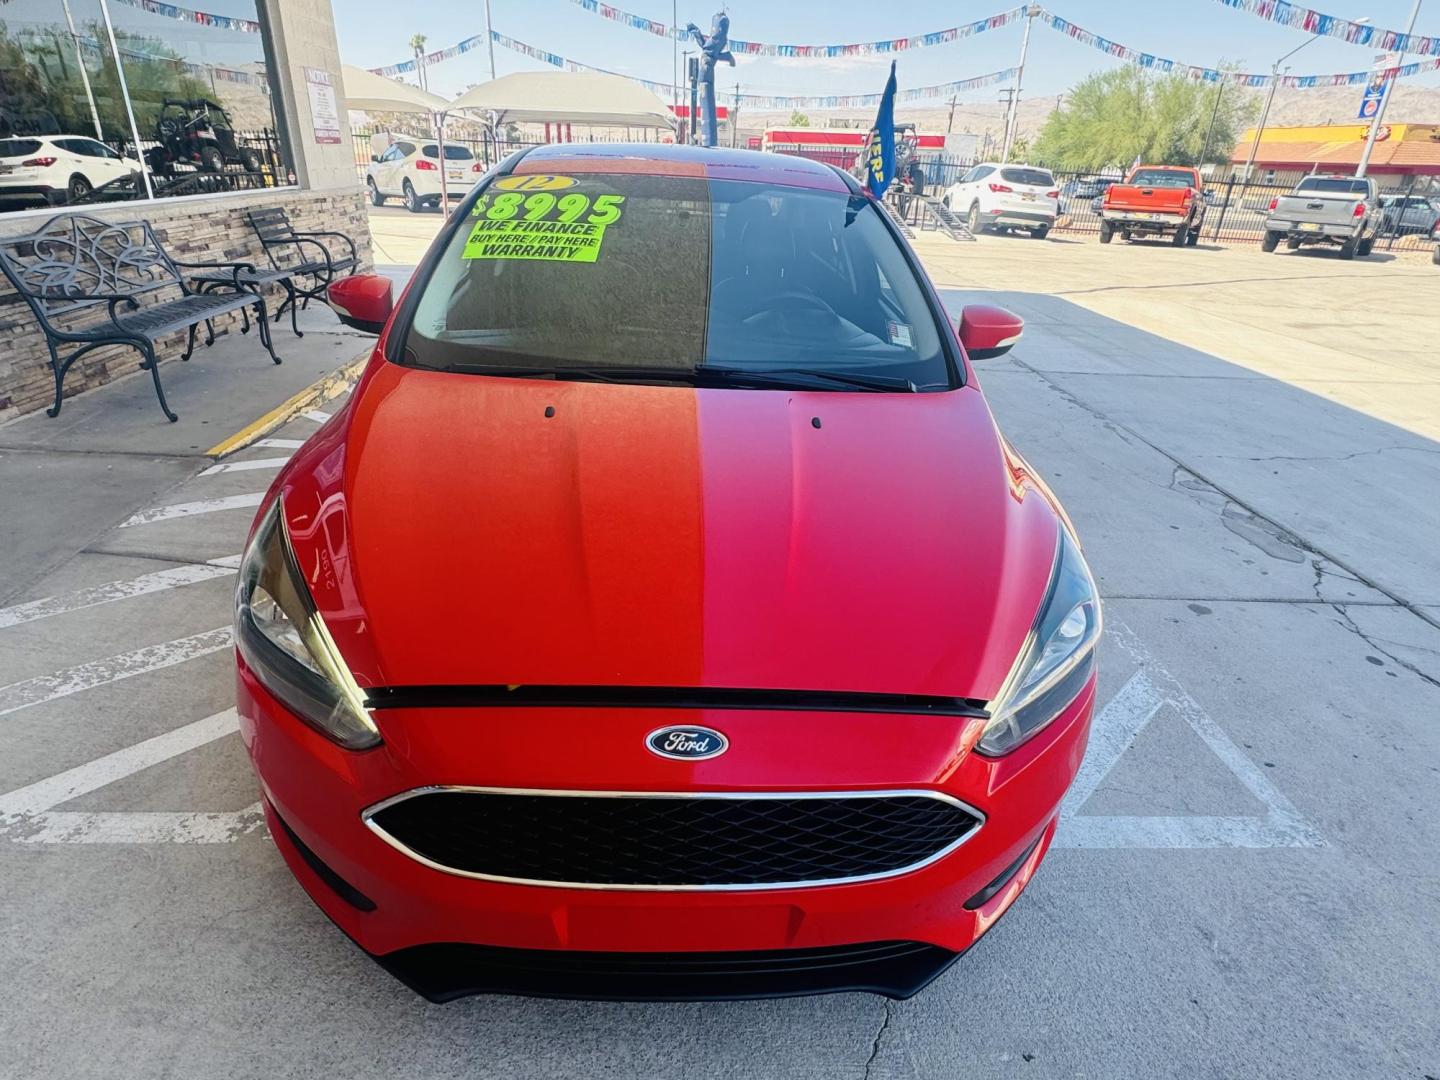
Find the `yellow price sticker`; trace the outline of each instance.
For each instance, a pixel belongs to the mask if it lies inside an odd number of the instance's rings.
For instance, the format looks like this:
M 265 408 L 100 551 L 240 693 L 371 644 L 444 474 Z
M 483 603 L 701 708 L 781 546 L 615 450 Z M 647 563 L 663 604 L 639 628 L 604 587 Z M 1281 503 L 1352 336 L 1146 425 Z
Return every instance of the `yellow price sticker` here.
M 597 262 L 607 225 L 583 222 L 533 221 L 512 218 L 499 220 L 485 219 L 477 221 L 467 239 L 462 258 L 468 260 L 512 259 L 591 264 Z
M 497 179 L 492 186 L 496 189 L 504 191 L 550 191 L 561 190 L 574 186 L 577 182 L 574 178 L 566 176 L 541 174 L 528 174 L 526 175 L 511 175 Z

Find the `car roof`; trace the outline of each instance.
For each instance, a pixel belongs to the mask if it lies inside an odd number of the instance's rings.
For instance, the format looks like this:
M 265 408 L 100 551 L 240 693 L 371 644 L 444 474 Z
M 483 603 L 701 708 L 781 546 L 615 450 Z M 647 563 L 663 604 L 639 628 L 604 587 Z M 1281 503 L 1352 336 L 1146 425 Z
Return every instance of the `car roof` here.
M 515 173 L 578 172 L 623 172 L 662 176 L 694 176 L 844 192 L 858 191 L 858 186 L 832 166 L 798 156 L 729 148 L 647 143 L 560 143 L 538 146 L 524 155 L 514 168 Z

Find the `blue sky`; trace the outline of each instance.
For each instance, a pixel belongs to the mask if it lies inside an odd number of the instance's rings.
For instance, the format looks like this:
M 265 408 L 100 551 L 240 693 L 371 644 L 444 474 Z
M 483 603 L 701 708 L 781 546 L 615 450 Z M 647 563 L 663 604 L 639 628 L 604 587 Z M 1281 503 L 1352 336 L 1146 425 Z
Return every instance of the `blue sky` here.
M 1207 66 L 1236 61 L 1245 71 L 1266 72 L 1275 58 L 1311 37 L 1208 0 L 1045 0 L 1048 10 L 1099 35 L 1179 62 Z M 865 0 L 733 0 L 727 5 L 735 38 L 772 42 L 823 44 L 909 36 L 966 23 L 1015 6 L 1020 0 L 915 0 L 888 4 Z M 492 0 L 495 30 L 573 60 L 663 82 L 670 81 L 672 61 L 670 43 L 588 13 L 567 0 Z M 408 58 L 410 35 L 424 32 L 430 51 L 484 31 L 483 4 L 445 0 L 333 0 L 343 59 L 370 68 Z M 881 89 L 888 57 L 818 60 L 741 57 L 734 69 L 720 68 L 717 81 L 726 93 L 739 81 L 742 91 L 785 94 L 868 93 Z M 1013 66 L 1019 51 L 1021 30 L 1019 24 L 961 41 L 898 55 L 901 87 L 947 82 Z M 1089 72 L 1120 63 L 1037 25 L 1032 34 L 1025 84 L 1026 97 L 1056 95 Z M 1368 69 L 1375 50 L 1319 38 L 1290 61 L 1292 75 Z M 1412 0 L 1308 0 L 1325 13 L 1355 19 L 1368 14 L 1376 26 L 1403 30 Z M 483 48 L 431 68 L 431 89 L 448 96 L 488 77 L 488 60 Z M 711 0 L 679 0 L 679 22 L 693 21 L 705 27 L 721 5 Z M 671 0 L 624 0 L 615 6 L 660 21 L 671 21 Z M 496 47 L 497 73 L 544 69 L 544 64 Z M 1440 35 L 1440 0 L 1428 0 L 1416 32 Z M 993 101 L 995 86 L 962 95 L 962 101 Z M 1440 85 L 1440 72 L 1406 80 L 1409 85 Z

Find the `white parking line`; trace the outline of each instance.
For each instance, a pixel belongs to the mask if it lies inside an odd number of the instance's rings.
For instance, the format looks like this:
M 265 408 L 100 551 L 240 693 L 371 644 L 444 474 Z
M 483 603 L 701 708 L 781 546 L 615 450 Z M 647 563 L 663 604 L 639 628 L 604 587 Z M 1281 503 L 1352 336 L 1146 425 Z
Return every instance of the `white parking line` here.
M 180 639 L 146 647 L 0 687 L 0 717 L 22 709 L 171 666 L 230 647 L 231 628 L 223 627 Z
M 233 841 L 264 826 L 259 803 L 232 812 L 56 812 L 53 808 L 237 731 L 237 712 L 232 708 L 0 796 L 0 833 L 10 840 L 28 843 L 217 843 Z
M 197 475 L 202 477 L 234 472 L 239 472 L 278 468 L 286 464 L 290 459 L 286 456 L 282 457 L 263 458 L 221 462 L 210 466 Z
M 0 796 L 0 818 L 31 816 L 93 791 L 238 730 L 238 719 L 234 707 L 114 752 L 103 757 Z
M 304 440 L 280 438 L 265 438 L 257 441 L 252 445 L 256 447 L 278 449 L 297 449 L 304 445 Z
M 299 415 L 314 422 L 322 424 L 328 421 L 331 417 L 330 413 L 319 410 L 308 410 Z
M 159 812 L 47 812 L 27 821 L 28 827 L 13 829 L 9 839 L 25 843 L 115 844 L 122 843 L 227 843 L 259 830 L 265 822 L 258 802 L 240 811 L 203 813 Z
M 65 594 L 40 599 L 0 609 L 0 629 L 91 607 L 230 575 L 238 565 L 239 555 L 202 564 L 179 566 L 142 575 L 132 579 L 111 582 Z
M 264 492 L 253 493 L 167 505 L 140 511 L 123 521 L 119 527 L 124 528 L 179 518 L 236 509 L 258 507 L 264 498 Z

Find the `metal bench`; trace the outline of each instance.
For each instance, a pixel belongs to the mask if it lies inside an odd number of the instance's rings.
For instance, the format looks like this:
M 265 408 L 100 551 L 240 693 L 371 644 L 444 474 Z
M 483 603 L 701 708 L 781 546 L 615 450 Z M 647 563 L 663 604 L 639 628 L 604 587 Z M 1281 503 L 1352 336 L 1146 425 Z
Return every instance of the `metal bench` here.
M 262 246 L 276 276 L 270 283 L 279 284 L 286 291 L 286 298 L 273 316 L 277 322 L 288 308 L 291 315 L 292 330 L 298 336 L 303 336 L 296 322 L 297 309 L 307 308 L 310 299 L 324 299 L 326 289 L 338 277 L 354 275 L 360 265 L 354 241 L 342 233 L 325 231 L 297 231 L 283 207 L 246 211 L 246 217 Z M 344 242 L 344 252 L 323 243 L 326 239 Z
M 189 328 L 188 344 L 180 359 L 188 360 L 193 353 L 199 325 L 207 326 L 206 346 L 215 342 L 213 318 L 229 312 L 255 307 L 261 342 L 276 364 L 281 362 L 271 345 L 264 299 L 245 287 L 243 275 L 256 269 L 247 263 L 184 262 L 173 259 L 160 244 L 148 222 L 112 223 L 81 215 L 64 215 L 52 219 L 33 234 L 0 239 L 0 269 L 30 308 L 45 334 L 55 380 L 55 401 L 46 413 L 55 418 L 61 409 L 64 377 L 74 363 L 88 353 L 107 345 L 125 345 L 142 354 L 141 368 L 150 370 L 160 405 L 170 422 L 178 419 L 166 402 L 158 369 L 156 346 L 165 335 Z M 181 268 L 229 273 L 234 287 L 203 294 L 194 291 L 182 276 Z M 63 346 L 79 346 L 62 357 Z

